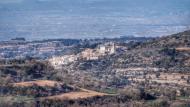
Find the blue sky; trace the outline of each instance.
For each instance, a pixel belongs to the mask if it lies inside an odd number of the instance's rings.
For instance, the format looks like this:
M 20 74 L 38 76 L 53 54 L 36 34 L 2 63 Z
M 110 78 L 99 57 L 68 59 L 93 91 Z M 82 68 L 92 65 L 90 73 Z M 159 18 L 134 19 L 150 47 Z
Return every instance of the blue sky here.
M 107 37 L 115 37 L 131 35 L 138 36 L 160 36 L 174 33 L 182 31 L 190 28 L 190 0 L 0 0 L 0 40 L 4 40 L 16 37 L 25 37 L 29 39 L 35 39 L 58 38 L 84 38 Z

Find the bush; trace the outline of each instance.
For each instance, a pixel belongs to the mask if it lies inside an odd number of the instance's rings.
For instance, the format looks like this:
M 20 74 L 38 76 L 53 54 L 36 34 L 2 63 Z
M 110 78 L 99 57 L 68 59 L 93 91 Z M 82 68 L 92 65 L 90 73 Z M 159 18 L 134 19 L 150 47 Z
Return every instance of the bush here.
M 169 107 L 169 105 L 168 101 L 159 99 L 154 101 L 149 103 L 148 102 L 148 107 Z
M 143 98 L 144 94 L 144 90 L 136 88 L 126 87 L 128 88 L 123 89 L 120 93 L 121 95 L 125 95 L 129 97 L 133 100 L 139 100 Z

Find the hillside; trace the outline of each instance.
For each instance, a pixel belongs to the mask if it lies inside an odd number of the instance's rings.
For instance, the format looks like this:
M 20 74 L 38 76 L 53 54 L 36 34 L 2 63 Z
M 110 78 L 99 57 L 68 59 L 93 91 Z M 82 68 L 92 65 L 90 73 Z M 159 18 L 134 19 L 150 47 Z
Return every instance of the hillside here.
M 190 44 L 190 31 L 186 31 L 184 32 L 183 32 L 160 38 L 143 43 L 139 44 L 133 48 L 123 53 L 116 53 L 115 55 L 104 57 L 105 58 L 98 60 L 100 61 L 93 61 L 81 62 L 82 64 L 78 64 L 76 65 L 81 65 L 80 67 L 82 68 L 82 65 L 87 65 L 88 65 L 88 68 L 94 68 L 90 65 L 97 65 L 93 67 L 96 67 L 101 68 L 101 66 L 107 66 L 102 68 L 106 69 L 104 68 L 109 68 L 109 64 L 111 66 L 118 67 L 122 67 L 126 68 L 133 67 L 144 67 L 146 66 L 163 68 L 180 67 L 180 66 L 184 67 L 188 67 L 189 66 L 189 62 L 190 50 L 189 52 Z M 105 64 L 101 64 L 102 61 Z M 99 67 L 98 65 L 99 63 Z
M 73 107 L 71 106 L 82 107 L 86 106 L 92 107 L 96 106 L 97 107 L 105 106 L 116 107 L 112 105 L 131 106 L 132 103 L 137 105 L 133 107 L 169 107 L 169 105 L 174 105 L 179 102 L 183 105 L 189 106 L 190 102 L 190 49 L 189 43 L 190 39 L 190 31 L 186 31 L 181 33 L 176 34 L 144 42 L 130 42 L 123 45 L 118 43 L 123 50 L 122 51 L 118 50 L 113 54 L 103 56 L 96 60 L 86 60 L 80 59 L 69 64 L 63 65 L 61 69 L 56 69 L 46 61 L 32 59 L 24 60 L 11 60 L 1 61 L 0 68 L 0 99 L 1 101 L 0 106 L 13 107 L 17 106 L 24 107 L 29 104 L 33 107 L 38 107 L 39 105 L 60 107 L 58 106 Z M 22 101 L 23 106 L 20 105 Z
M 111 68 L 110 67 L 114 69 L 119 68 L 133 68 L 137 67 L 142 68 L 156 68 L 163 71 L 168 72 L 189 72 L 190 68 L 190 41 L 190 31 L 187 31 L 171 35 L 148 41 L 143 43 L 137 44 L 134 48 L 130 48 L 130 49 L 123 53 L 116 53 L 115 55 L 109 56 L 106 57 L 96 62 L 104 62 L 104 64 L 99 64 L 99 67 L 97 64 L 99 63 L 94 63 L 94 61 L 92 61 L 92 63 L 87 62 L 88 64 L 86 65 L 95 65 L 97 66 L 91 67 L 93 66 L 89 66 L 87 67 L 96 68 L 100 68 L 105 65 L 104 69 L 109 68 Z
M 107 86 L 116 89 L 120 86 L 123 87 L 131 83 L 130 78 L 137 78 L 137 76 L 142 76 L 139 78 L 144 78 L 147 74 L 154 73 L 183 73 L 181 74 L 189 73 L 190 69 L 190 50 L 189 52 L 190 31 L 186 31 L 180 33 L 167 36 L 149 41 L 140 43 L 135 43 L 131 47 L 131 44 L 126 45 L 127 49 L 126 51 L 118 52 L 112 55 L 109 55 L 97 60 L 82 61 L 77 61 L 69 65 L 63 67 L 64 71 L 67 71 L 67 75 L 72 75 L 72 83 L 77 81 L 77 85 L 89 87 L 87 88 L 100 89 L 97 87 L 102 87 L 103 89 Z M 105 87 L 101 85 L 104 83 Z M 87 80 L 89 82 L 83 82 Z
M 168 47 L 172 48 L 183 47 L 190 47 L 190 30 L 189 30 L 175 34 L 167 36 L 162 37 L 151 41 L 145 43 L 137 47 L 140 48 L 159 48 Z
M 122 63 L 124 63 L 130 67 L 131 65 L 145 67 L 150 67 L 163 68 L 165 72 L 189 72 L 190 60 L 190 50 L 189 52 L 190 44 L 190 31 L 186 31 L 180 33 L 171 35 L 147 42 L 141 44 L 135 48 L 131 50 L 126 52 L 122 57 L 123 61 Z

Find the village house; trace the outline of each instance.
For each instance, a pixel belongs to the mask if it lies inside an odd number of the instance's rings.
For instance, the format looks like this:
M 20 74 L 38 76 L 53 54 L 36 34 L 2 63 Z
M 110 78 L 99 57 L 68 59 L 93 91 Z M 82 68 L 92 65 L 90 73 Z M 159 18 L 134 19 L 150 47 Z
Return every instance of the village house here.
M 99 53 L 102 55 L 110 54 L 114 54 L 116 49 L 115 44 L 111 42 L 104 44 L 99 46 Z
M 84 51 L 80 53 L 80 57 L 85 60 L 95 60 L 99 59 L 99 54 L 96 50 L 92 49 L 88 49 L 84 50 Z
M 77 56 L 75 55 L 66 55 L 62 56 L 54 57 L 50 59 L 49 58 L 49 62 L 51 63 L 51 65 L 57 68 L 61 67 L 62 65 L 66 65 L 77 60 Z
M 85 60 L 96 60 L 103 56 L 108 55 L 114 54 L 116 49 L 115 46 L 115 44 L 113 43 L 107 43 L 105 44 L 100 45 L 95 49 L 87 49 L 80 53 L 80 57 Z

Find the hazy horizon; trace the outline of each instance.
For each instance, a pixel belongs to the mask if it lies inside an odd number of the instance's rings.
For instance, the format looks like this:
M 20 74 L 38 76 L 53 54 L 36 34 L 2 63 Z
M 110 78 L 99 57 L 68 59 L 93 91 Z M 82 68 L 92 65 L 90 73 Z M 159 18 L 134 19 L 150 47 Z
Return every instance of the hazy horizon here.
M 12 38 L 19 37 L 24 37 L 29 40 L 49 39 L 60 38 L 92 38 L 105 37 L 109 38 L 116 37 L 131 35 L 138 36 L 159 36 L 171 34 L 179 32 L 190 29 L 190 1 L 188 0 L 142 0 L 77 0 L 0 0 L 0 41 L 4 40 L 8 40 Z

